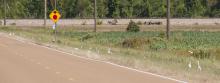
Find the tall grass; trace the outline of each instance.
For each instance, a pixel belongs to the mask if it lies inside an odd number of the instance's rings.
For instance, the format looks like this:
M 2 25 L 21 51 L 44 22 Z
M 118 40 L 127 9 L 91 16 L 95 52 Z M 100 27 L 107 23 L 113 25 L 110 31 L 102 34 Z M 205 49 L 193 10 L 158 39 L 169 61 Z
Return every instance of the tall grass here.
M 57 32 L 58 37 L 59 45 L 63 45 L 71 47 L 77 47 L 79 48 L 83 46 L 84 49 L 92 50 L 96 53 L 98 49 L 101 55 L 107 55 L 108 60 L 113 61 L 117 63 L 133 67 L 139 66 L 136 68 L 142 67 L 146 68 L 153 67 L 170 68 L 176 71 L 181 71 L 188 72 L 187 65 L 190 61 L 194 61 L 196 65 L 196 60 L 200 60 L 204 68 L 205 74 L 210 74 L 220 76 L 216 73 L 220 68 L 220 63 L 219 65 L 220 57 L 220 32 L 206 32 L 180 31 L 172 32 L 172 36 L 170 40 L 166 40 L 164 37 L 164 32 L 156 32 L 152 31 L 146 32 L 139 32 L 135 33 L 131 32 L 100 32 L 96 33 L 90 32 L 79 32 L 73 29 L 58 29 L 58 34 Z M 51 42 L 53 38 L 53 30 L 45 28 L 21 28 L 1 27 L 0 31 L 9 32 L 13 32 L 19 35 L 24 35 L 30 38 L 33 38 L 38 41 L 44 42 Z M 108 50 L 110 47 L 113 54 L 108 54 Z M 194 52 L 189 54 L 189 51 Z

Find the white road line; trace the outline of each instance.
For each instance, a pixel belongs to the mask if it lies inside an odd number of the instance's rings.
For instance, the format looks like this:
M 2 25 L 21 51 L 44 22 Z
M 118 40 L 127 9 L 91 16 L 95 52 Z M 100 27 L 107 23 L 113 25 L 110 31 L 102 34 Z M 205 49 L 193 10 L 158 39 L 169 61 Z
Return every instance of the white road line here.
M 119 67 L 134 71 L 141 73 L 147 74 L 150 75 L 158 77 L 165 79 L 171 80 L 174 81 L 181 83 L 189 83 L 184 81 L 183 81 L 172 78 L 165 76 L 161 75 L 148 72 L 139 70 L 132 68 L 131 68 L 124 66 L 120 65 L 110 62 L 109 62 L 98 60 L 93 59 L 80 56 L 74 55 L 70 53 L 65 52 L 52 48 L 51 48 L 44 46 L 38 45 L 32 42 L 26 42 L 22 40 L 14 38 L 9 37 L 5 36 L 8 38 L 16 40 L 26 44 L 28 43 L 29 44 L 41 47 L 46 48 L 50 50 L 51 50 L 61 53 L 69 55 L 83 59 L 88 60 L 99 62 L 107 63 L 108 64 Z

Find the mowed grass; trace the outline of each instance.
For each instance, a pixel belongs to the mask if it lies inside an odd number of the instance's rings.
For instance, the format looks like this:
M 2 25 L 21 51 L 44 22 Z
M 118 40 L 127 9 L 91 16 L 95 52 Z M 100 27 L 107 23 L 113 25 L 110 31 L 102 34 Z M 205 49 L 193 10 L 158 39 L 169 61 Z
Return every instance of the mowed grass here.
M 80 32 L 74 29 L 69 28 L 67 29 L 58 29 L 57 36 L 57 42 L 53 44 L 75 48 L 78 48 L 84 50 L 89 50 L 99 55 L 99 59 L 113 62 L 119 64 L 135 68 L 142 70 L 165 75 L 180 79 L 185 80 L 192 82 L 219 82 L 220 72 L 220 32 L 210 32 L 202 31 L 204 32 L 196 31 L 176 31 L 171 33 L 171 40 L 166 40 L 164 32 L 156 31 L 151 31 L 134 33 L 124 32 L 96 32 L 98 33 L 90 32 Z M 53 30 L 46 28 L 21 28 L 5 27 L 1 27 L 0 31 L 11 33 L 15 33 L 16 35 L 31 39 L 41 43 L 52 43 L 53 37 Z M 200 66 L 202 67 L 202 71 L 198 70 L 198 61 L 200 62 Z M 189 68 L 187 64 L 192 63 L 192 68 Z M 92 55 L 89 57 L 93 57 Z M 97 60 L 97 56 L 95 56 Z

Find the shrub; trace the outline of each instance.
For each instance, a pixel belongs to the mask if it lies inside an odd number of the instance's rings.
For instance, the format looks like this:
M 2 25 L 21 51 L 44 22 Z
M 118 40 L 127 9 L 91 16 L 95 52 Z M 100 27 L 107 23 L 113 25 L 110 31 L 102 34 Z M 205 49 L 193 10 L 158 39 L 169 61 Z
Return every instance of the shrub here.
M 150 49 L 154 50 L 158 51 L 156 50 L 167 49 L 167 41 L 163 38 L 158 37 L 154 37 L 150 39 L 151 44 L 149 46 Z
M 150 45 L 150 49 L 158 51 L 156 50 L 165 49 L 167 48 L 167 44 L 163 42 L 156 42 L 158 43 L 153 43 Z
M 140 27 L 133 21 L 130 21 L 129 26 L 128 24 L 127 31 L 130 32 L 139 32 L 140 31 Z
M 57 43 L 60 44 L 63 42 L 61 40 L 57 40 Z
M 12 23 L 9 25 L 16 25 L 16 23 Z
M 108 21 L 108 24 L 115 25 L 117 25 L 118 21 L 119 20 L 115 19 L 111 21 Z
M 95 36 L 91 34 L 88 34 L 84 35 L 81 39 L 81 41 L 84 41 L 94 37 Z
M 208 50 L 202 49 L 196 49 L 198 50 L 194 50 L 192 56 L 199 59 L 209 59 L 213 57 L 211 54 L 212 53 Z
M 156 36 L 160 38 L 165 38 L 166 34 L 164 32 L 161 32 Z
M 86 25 L 87 23 L 85 20 L 82 24 L 82 25 Z
M 128 38 L 130 39 L 126 39 L 122 42 L 122 46 L 126 48 L 139 48 L 145 44 L 148 43 L 148 40 L 144 38 Z
M 98 21 L 97 24 L 98 25 L 102 25 L 104 23 L 102 21 Z
M 142 25 L 144 24 L 140 21 L 138 21 L 137 23 L 138 25 Z

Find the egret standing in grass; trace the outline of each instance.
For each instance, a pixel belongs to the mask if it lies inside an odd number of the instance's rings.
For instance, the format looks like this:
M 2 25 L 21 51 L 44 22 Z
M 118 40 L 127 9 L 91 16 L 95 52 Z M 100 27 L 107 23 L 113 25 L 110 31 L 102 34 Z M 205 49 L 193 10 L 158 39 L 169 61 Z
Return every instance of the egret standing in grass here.
M 198 65 L 198 70 L 201 71 L 202 71 L 202 69 L 200 65 L 200 63 L 201 62 L 197 61 Z
M 188 65 L 188 66 L 191 70 L 192 67 L 191 60 Z

